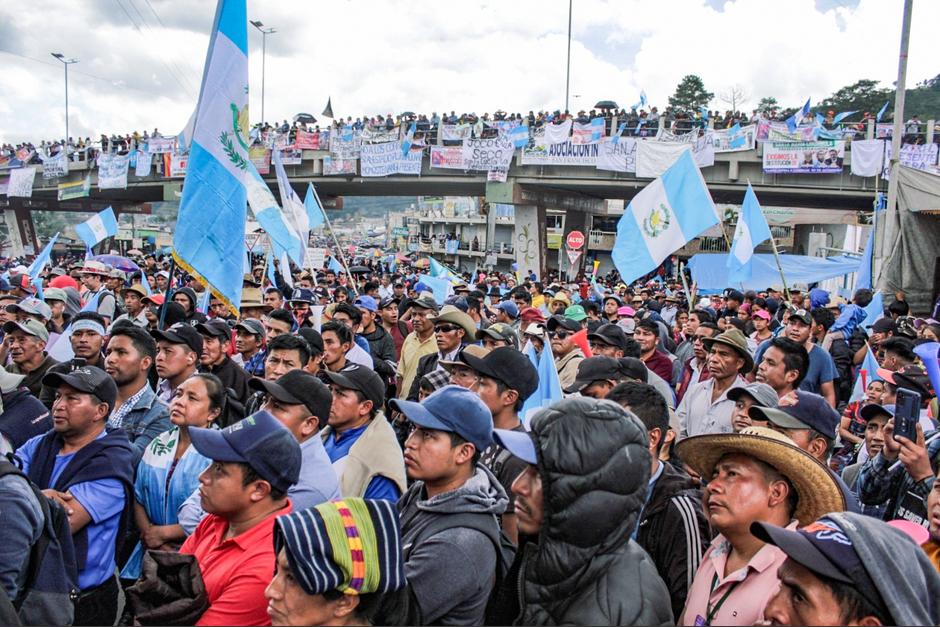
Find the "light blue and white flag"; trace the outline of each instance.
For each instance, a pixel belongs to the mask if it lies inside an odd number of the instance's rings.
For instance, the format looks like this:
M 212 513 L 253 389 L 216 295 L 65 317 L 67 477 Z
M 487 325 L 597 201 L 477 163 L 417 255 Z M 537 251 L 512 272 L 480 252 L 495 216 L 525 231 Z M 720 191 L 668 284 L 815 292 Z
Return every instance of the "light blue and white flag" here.
M 327 269 L 333 271 L 337 275 L 342 275 L 345 271 L 342 265 L 335 256 L 331 256 L 329 261 L 327 265 Z
M 189 151 L 192 140 L 196 117 L 196 113 L 195 109 L 182 131 L 177 136 L 177 151 L 180 153 L 185 153 Z
M 734 149 L 746 147 L 747 137 L 742 131 L 739 123 L 735 123 L 728 131 L 729 141 L 729 147 Z
M 461 280 L 459 275 L 450 268 L 443 264 L 442 264 L 432 257 L 429 257 L 429 271 L 431 276 L 446 279 L 452 282 Z
M 309 235 L 310 228 L 307 208 L 293 188 L 286 174 L 283 164 L 280 150 L 274 149 L 272 157 L 275 169 L 284 217 L 296 236 L 299 240 L 300 245 L 286 251 L 298 266 L 303 266 Z
M 198 311 L 206 316 L 209 312 L 211 297 L 211 289 L 204 289 L 200 303 L 198 307 Z
M 686 150 L 664 174 L 650 183 L 632 199 L 619 222 L 612 257 L 624 283 L 628 284 L 658 267 L 667 257 L 719 221 L 712 198 L 690 151 Z
M 699 111 L 703 119 L 703 120 L 708 121 L 710 113 L 706 106 L 705 107 L 704 105 L 699 107 Z
M 883 379 L 877 373 L 879 365 L 870 347 L 867 345 L 866 354 L 860 367 L 853 387 L 853 391 L 849 402 L 856 402 L 864 399 L 868 384 L 872 381 L 880 381 Z
M 76 233 L 83 241 L 89 249 L 93 247 L 108 237 L 112 237 L 116 235 L 118 231 L 118 224 L 113 210 L 110 206 L 105 209 L 84 222 L 75 226 Z
M 512 128 L 509 135 L 510 139 L 513 143 L 514 148 L 523 148 L 527 146 L 529 142 L 529 130 L 527 126 L 521 124 Z
M 839 123 L 843 120 L 853 115 L 859 111 L 855 110 L 853 111 L 841 112 L 834 116 L 832 124 L 834 125 Z
M 246 217 L 249 126 L 248 105 L 248 57 L 246 0 L 219 0 L 211 34 L 194 126 L 189 159 L 174 237 L 174 258 L 184 270 L 212 288 L 232 311 L 238 312 L 242 291 L 242 258 Z
M 422 275 L 420 281 L 429 287 L 432 291 L 435 301 L 441 306 L 449 296 L 453 294 L 453 284 L 447 278 L 428 275 Z
M 541 409 L 563 399 L 563 393 L 549 343 L 545 338 L 545 344 L 541 354 L 538 358 L 538 363 L 536 368 L 538 375 L 538 387 L 525 401 L 520 412 L 521 419 L 527 427 L 532 416 Z
M 315 229 L 322 225 L 325 221 L 323 207 L 312 183 L 308 183 L 308 188 L 303 203 L 306 210 L 310 229 Z
M 804 119 L 810 114 L 810 101 L 809 97 L 803 107 L 786 120 L 786 122 L 789 132 L 793 133 Z
M 615 145 L 619 144 L 622 135 L 626 127 L 626 122 L 621 122 L 618 126 L 618 128 L 615 134 L 611 139 L 611 143 Z
M 647 96 L 645 92 L 645 90 L 641 90 L 640 95 L 640 105 L 644 108 L 647 104 Z
M 49 263 L 52 249 L 57 240 L 59 233 L 56 233 L 49 241 L 39 254 L 30 265 L 27 270 L 27 274 L 31 280 L 39 276 L 45 266 Z
M 752 259 L 755 247 L 772 236 L 769 227 L 753 190 L 749 182 L 734 234 L 730 253 L 727 258 L 728 276 L 728 283 L 739 283 L 747 281 L 751 278 L 752 270 Z
M 824 126 L 826 119 L 822 114 L 818 113 L 815 114 L 816 125 L 820 127 Z
M 604 137 L 605 129 L 605 118 L 594 118 L 589 122 L 591 133 L 590 141 L 593 143 L 600 141 Z
M 858 271 L 856 277 L 855 289 L 867 288 L 872 290 L 872 265 L 874 237 L 874 228 L 872 228 L 864 249 Z
M 276 257 L 280 258 L 286 252 L 291 258 L 303 261 L 304 241 L 287 219 L 267 185 L 253 164 L 249 162 L 245 181 L 248 195 L 248 202 L 254 217 L 269 237 Z
M 266 254 L 266 263 L 265 261 L 267 277 L 273 286 L 277 286 L 276 273 L 275 266 L 272 254 L 269 249 Z
M 918 345 L 914 349 L 915 354 L 920 357 L 928 374 L 929 379 L 934 390 L 940 390 L 940 361 L 938 361 L 938 352 L 940 352 L 940 343 L 936 342 L 929 342 Z
M 413 141 L 414 135 L 416 131 L 416 123 L 412 121 L 404 137 L 401 142 L 401 151 L 403 156 L 407 156 L 409 154 Z
M 890 101 L 891 100 L 887 101 L 886 102 L 878 112 L 876 118 L 876 123 L 881 121 L 882 118 L 887 109 L 890 102 Z
M 872 300 L 870 304 L 864 308 L 866 314 L 866 318 L 862 322 L 860 326 L 871 334 L 868 327 L 874 324 L 879 319 L 884 318 L 884 306 L 882 292 L 875 292 Z

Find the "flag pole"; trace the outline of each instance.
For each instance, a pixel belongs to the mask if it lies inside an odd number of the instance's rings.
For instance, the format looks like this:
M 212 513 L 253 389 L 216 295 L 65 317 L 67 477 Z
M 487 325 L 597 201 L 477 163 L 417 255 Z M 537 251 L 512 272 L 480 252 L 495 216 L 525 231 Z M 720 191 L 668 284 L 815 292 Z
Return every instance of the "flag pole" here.
M 694 309 L 694 305 L 692 301 L 692 296 L 687 283 L 682 262 L 680 260 L 679 265 L 679 273 L 689 308 L 690 312 Z
M 343 252 L 337 237 L 333 229 L 329 218 L 320 200 L 315 187 L 311 185 L 318 207 L 319 207 L 325 223 L 331 235 L 334 242 L 342 264 L 350 284 L 357 297 L 360 296 L 352 275 L 349 269 L 349 265 Z
M 166 310 L 167 310 L 167 305 L 170 301 L 171 295 L 173 291 L 173 279 L 176 268 L 176 263 L 175 256 L 171 255 L 170 267 L 168 271 L 169 275 L 164 297 L 164 302 L 161 307 L 158 325 L 158 330 L 164 330 Z
M 770 240 L 775 261 L 776 264 L 781 277 L 783 291 L 787 302 L 790 300 L 790 295 L 780 257 L 775 238 L 769 224 L 767 225 L 771 235 Z M 748 178 L 748 185 L 750 185 L 750 181 Z

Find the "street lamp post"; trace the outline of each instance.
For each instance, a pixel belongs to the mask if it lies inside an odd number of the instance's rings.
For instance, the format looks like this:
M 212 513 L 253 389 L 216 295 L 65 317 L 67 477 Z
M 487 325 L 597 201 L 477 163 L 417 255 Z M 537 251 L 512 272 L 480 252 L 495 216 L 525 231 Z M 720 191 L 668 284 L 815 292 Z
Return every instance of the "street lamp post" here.
M 565 103 L 565 110 L 569 111 L 569 98 L 570 76 L 570 64 L 571 42 L 572 18 L 573 0 L 569 0 L 569 12 L 568 29 L 567 52 L 566 90 Z
M 265 68 L 266 46 L 266 35 L 278 32 L 272 27 L 265 27 L 261 21 L 253 20 L 249 22 L 258 30 L 262 33 L 262 84 L 261 107 L 261 121 L 262 123 L 266 122 L 264 112 L 265 90 Z
M 69 124 L 68 101 L 68 65 L 78 63 L 79 60 L 74 58 L 67 58 L 61 53 L 49 53 L 58 60 L 63 63 L 65 71 L 65 119 L 66 131 L 65 136 L 64 147 L 67 155 L 69 138 Z

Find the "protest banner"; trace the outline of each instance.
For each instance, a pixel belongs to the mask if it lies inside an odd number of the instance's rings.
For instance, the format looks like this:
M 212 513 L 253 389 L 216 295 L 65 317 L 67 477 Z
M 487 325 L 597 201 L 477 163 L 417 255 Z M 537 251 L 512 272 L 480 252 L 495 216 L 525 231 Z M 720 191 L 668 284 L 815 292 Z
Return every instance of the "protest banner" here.
M 91 182 L 90 173 L 83 180 L 72 182 L 60 183 L 57 187 L 57 199 L 60 201 L 86 197 L 90 196 Z
M 692 151 L 692 144 L 676 142 L 662 142 L 654 140 L 641 140 L 637 142 L 636 157 L 636 176 L 646 178 L 657 178 L 667 171 L 684 151 Z
M 938 145 L 934 143 L 921 145 L 905 144 L 900 147 L 899 158 L 900 165 L 931 172 L 938 162 Z M 891 151 L 892 143 L 889 141 L 884 141 L 884 164 L 882 172 L 882 176 L 885 180 L 889 180 Z
M 508 168 L 498 168 L 487 172 L 487 182 L 501 182 L 506 183 L 508 176 Z
M 281 152 L 281 161 L 283 165 L 300 165 L 302 162 L 302 150 L 294 148 L 288 147 Z
M 685 133 L 675 133 L 661 127 L 655 137 L 656 141 L 671 143 L 683 143 L 690 144 L 694 143 L 699 136 L 698 128 Z
M 323 160 L 323 175 L 327 176 L 338 175 L 356 175 L 357 159 L 336 159 L 331 156 L 326 156 Z
M 432 146 L 430 150 L 430 167 L 435 168 L 445 169 L 466 170 L 463 154 L 463 150 L 462 146 L 445 147 L 443 146 Z
M 815 141 L 817 137 L 817 131 L 815 125 L 798 126 L 795 132 L 790 132 L 786 122 L 774 122 L 766 120 L 760 120 L 757 125 L 756 141 L 760 142 L 769 141 L 773 141 L 784 142 L 788 141 L 797 142 L 808 142 Z
M 99 190 L 106 189 L 126 189 L 129 164 L 129 154 L 121 155 L 113 153 L 105 153 L 98 156 L 98 186 Z
M 411 151 L 406 155 L 402 155 L 401 144 L 397 141 L 378 144 L 364 144 L 361 148 L 360 164 L 361 176 L 366 177 L 381 177 L 395 174 L 420 175 L 423 151 Z
M 36 171 L 36 167 L 26 167 L 12 170 L 8 181 L 7 194 L 8 197 L 24 197 L 28 198 L 32 196 L 33 187 Z
M 637 140 L 631 137 L 623 137 L 615 144 L 611 137 L 599 145 L 599 152 L 596 163 L 597 169 L 602 170 L 621 172 L 636 172 L 636 162 Z
M 50 179 L 59 178 L 68 174 L 68 161 L 66 152 L 64 150 L 55 155 L 47 158 L 43 162 L 43 179 Z
M 15 155 L 18 160 L 25 164 L 31 159 L 34 153 L 32 149 L 27 146 L 24 146 L 16 150 Z
M 390 129 L 380 128 L 371 129 L 367 127 L 361 131 L 361 139 L 362 143 L 376 144 L 385 143 L 393 141 L 397 141 L 400 137 L 400 130 L 398 125 Z
M 571 135 L 571 131 L 573 123 L 571 119 L 569 119 L 560 124 L 548 124 L 542 127 L 542 136 L 546 144 L 556 144 L 565 143 L 569 141 Z
M 595 118 L 588 124 L 574 123 L 571 132 L 571 142 L 575 145 L 581 145 L 594 144 L 599 142 L 605 137 L 605 124 L 603 118 Z
M 462 141 L 470 138 L 472 131 L 472 125 L 464 123 L 459 124 L 445 124 L 441 125 L 442 139 L 446 141 Z
M 361 150 L 361 135 L 357 133 L 351 133 L 347 134 L 339 133 L 331 133 L 329 141 L 329 149 L 331 156 L 335 159 L 342 159 L 347 160 L 359 158 Z
M 298 129 L 295 137 L 294 148 L 302 150 L 319 150 L 320 148 L 319 133 L 305 131 Z
M 270 174 L 271 151 L 267 148 L 261 145 L 252 145 L 249 150 L 249 159 L 255 167 L 260 175 Z
M 564 143 L 554 144 L 546 144 L 538 143 L 522 148 L 521 165 L 555 165 L 578 166 L 596 166 L 600 144 L 592 144 L 575 146 L 569 141 Z
M 304 269 L 320 270 L 324 267 L 326 250 L 323 248 L 307 248 L 305 253 L 304 264 Z
M 149 151 L 137 152 L 137 160 L 135 170 L 135 175 L 138 177 L 145 177 L 150 175 L 151 167 L 152 167 L 153 155 Z
M 508 138 L 499 136 L 491 139 L 469 139 L 464 142 L 462 147 L 462 156 L 467 170 L 475 170 L 488 171 L 508 168 L 513 157 L 514 149 L 512 142 Z
M 188 154 L 183 155 L 175 153 L 163 154 L 164 162 L 164 171 L 168 178 L 180 178 L 185 177 L 188 160 Z
M 794 173 L 814 174 L 829 173 L 838 173 L 842 171 L 845 145 L 844 141 L 827 140 L 810 142 L 765 142 L 763 149 L 763 172 L 768 173 L 777 173 L 781 174 Z
M 176 137 L 152 137 L 147 140 L 147 145 L 146 152 L 153 154 L 162 154 L 174 152 L 176 141 Z
M 722 153 L 751 150 L 755 149 L 757 129 L 756 125 L 748 125 L 740 127 L 736 130 L 728 129 L 715 130 L 709 134 L 716 153 Z

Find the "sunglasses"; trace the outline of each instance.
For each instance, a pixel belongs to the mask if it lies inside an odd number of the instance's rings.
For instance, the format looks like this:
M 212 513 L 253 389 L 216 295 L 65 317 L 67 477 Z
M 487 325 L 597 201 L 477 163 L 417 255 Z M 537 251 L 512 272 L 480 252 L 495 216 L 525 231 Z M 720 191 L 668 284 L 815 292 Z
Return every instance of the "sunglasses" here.
M 570 336 L 574 334 L 566 331 L 549 331 L 548 334 L 550 338 L 556 338 L 560 340 L 565 340 Z
M 435 327 L 435 332 L 448 333 L 463 328 L 455 325 L 445 324 L 441 324 L 436 326 Z

